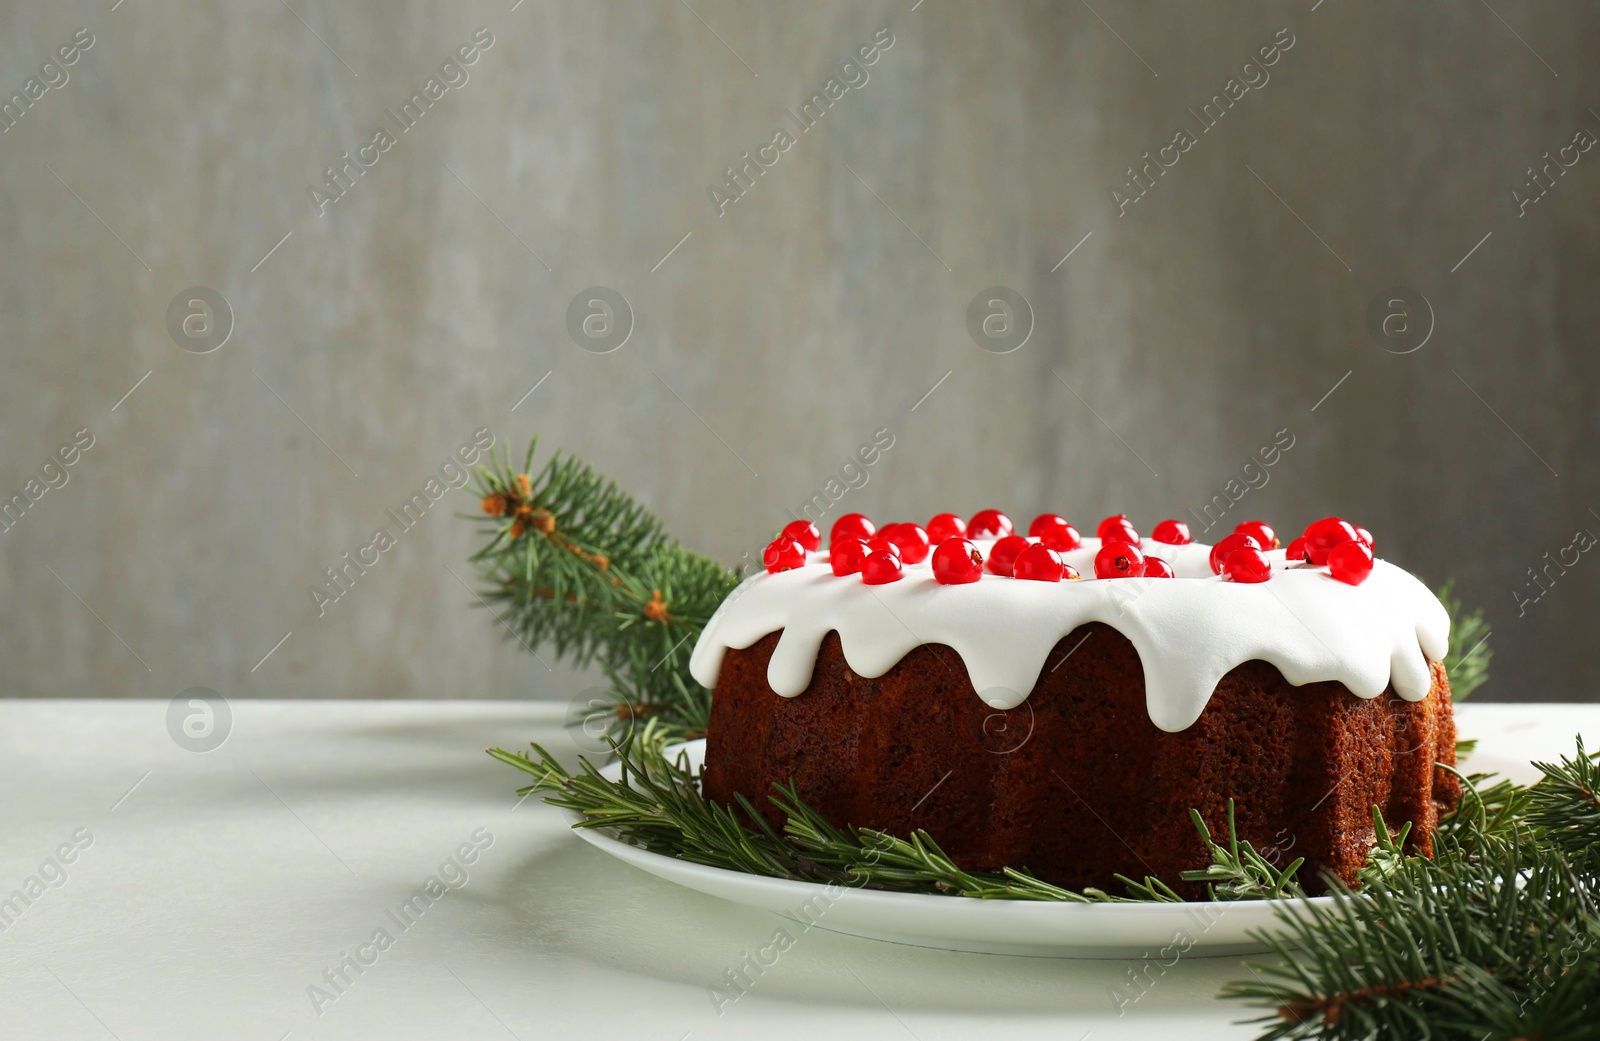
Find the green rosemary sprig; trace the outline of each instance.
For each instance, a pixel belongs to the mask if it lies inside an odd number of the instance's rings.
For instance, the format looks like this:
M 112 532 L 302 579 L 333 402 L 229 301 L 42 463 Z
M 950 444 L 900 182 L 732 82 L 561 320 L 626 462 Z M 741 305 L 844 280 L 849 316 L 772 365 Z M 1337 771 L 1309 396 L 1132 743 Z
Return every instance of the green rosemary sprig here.
M 1110 898 L 1101 894 L 1085 895 L 1054 886 L 1018 869 L 1001 873 L 971 872 L 960 869 L 925 831 L 917 830 L 906 840 L 873 829 L 837 828 L 802 801 L 792 784 L 778 787 L 771 798 L 787 816 L 780 841 L 797 851 L 798 859 L 819 876 L 848 885 L 901 892 L 926 892 L 986 899 L 1012 899 L 1066 902 L 1091 902 Z
M 625 842 L 696 863 L 775 877 L 797 877 L 795 860 L 765 836 L 746 828 L 732 811 L 700 796 L 683 755 L 671 761 L 664 755 L 660 724 L 651 720 L 628 742 L 617 747 L 622 773 L 619 781 L 608 780 L 591 762 L 581 759 L 577 774 L 567 772 L 540 745 L 531 746 L 532 756 L 493 748 L 488 754 L 533 776 L 533 783 L 519 790 L 519 795 L 542 793 L 547 803 L 581 813 L 584 819 L 577 827 L 613 829 Z
M 1212 857 L 1212 862 L 1206 869 L 1183 871 L 1182 878 L 1186 881 L 1205 882 L 1212 899 L 1223 900 L 1282 898 L 1305 895 L 1295 877 L 1305 858 L 1298 858 L 1279 870 L 1248 842 L 1239 840 L 1236 829 L 1234 800 L 1229 798 L 1227 810 L 1228 840 L 1226 846 L 1216 843 L 1199 812 L 1191 809 L 1191 819 Z
M 1411 855 L 1405 852 L 1404 844 L 1412 828 L 1412 822 L 1407 821 L 1398 832 L 1390 832 L 1379 806 L 1373 805 L 1372 810 L 1375 844 L 1368 854 L 1367 863 L 1359 874 L 1362 888 L 1383 883 L 1400 871 Z

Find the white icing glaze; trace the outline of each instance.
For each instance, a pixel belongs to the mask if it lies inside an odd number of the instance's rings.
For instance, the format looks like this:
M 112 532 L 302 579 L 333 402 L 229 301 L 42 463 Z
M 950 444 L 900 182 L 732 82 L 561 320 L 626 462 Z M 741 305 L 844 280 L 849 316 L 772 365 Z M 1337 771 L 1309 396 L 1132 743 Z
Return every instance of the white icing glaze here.
M 961 656 L 974 689 L 991 706 L 1003 711 L 1020 706 L 1034 686 L 1051 650 L 1067 633 L 1088 622 L 1104 622 L 1130 639 L 1143 664 L 1148 713 L 1155 726 L 1172 733 L 1196 722 L 1224 673 L 1249 660 L 1269 661 L 1293 685 L 1336 680 L 1362 699 L 1378 697 L 1390 683 L 1403 699 L 1420 702 L 1431 688 L 1429 661 L 1441 661 L 1447 653 L 1449 616 L 1435 595 L 1413 575 L 1380 559 L 1364 584 L 1349 586 L 1316 566 L 1286 567 L 1284 550 L 1271 551 L 1273 578 L 1257 585 L 1231 582 L 1210 573 L 1207 544 L 1173 546 L 1145 540 L 1142 549 L 1171 563 L 1176 579 L 1086 579 L 1056 583 L 1020 580 L 988 574 L 970 585 L 937 585 L 928 562 L 908 566 L 899 582 L 869 587 L 858 575 L 835 577 L 824 553 L 809 554 L 806 566 L 786 572 L 754 574 L 728 596 L 704 629 L 691 658 L 691 672 L 703 686 L 714 686 L 726 650 L 746 648 L 770 633 L 783 631 L 768 666 L 767 681 L 777 694 L 792 698 L 807 689 L 823 637 L 837 630 L 848 667 L 865 678 L 882 676 L 918 645 L 946 644 Z M 1084 538 L 1082 548 L 1062 555 L 1079 573 L 1091 576 L 1099 539 Z M 987 557 L 992 540 L 974 540 Z

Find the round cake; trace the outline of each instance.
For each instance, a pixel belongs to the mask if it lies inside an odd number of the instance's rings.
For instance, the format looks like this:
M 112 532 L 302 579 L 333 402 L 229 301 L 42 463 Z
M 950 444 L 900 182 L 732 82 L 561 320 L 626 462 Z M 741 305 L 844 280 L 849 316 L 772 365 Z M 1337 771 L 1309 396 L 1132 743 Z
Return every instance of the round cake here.
M 1342 521 L 1320 521 L 1283 550 L 1268 527 L 1252 521 L 1214 546 L 1190 542 L 1183 525 L 1168 521 L 1142 539 L 1122 517 L 1103 521 L 1096 538 L 1082 538 L 1060 518 L 1042 517 L 1021 537 L 993 510 L 967 524 L 950 517 L 877 531 L 859 514 L 840 519 L 825 553 L 814 526 L 798 521 L 767 549 L 768 570 L 742 582 L 709 620 L 690 661 L 695 679 L 714 689 L 703 780 L 706 796 L 728 804 L 741 794 L 777 825 L 783 817 L 769 798 L 775 784 L 794 784 L 800 797 L 832 822 L 902 835 L 925 830 L 965 870 L 1021 868 L 1060 886 L 1120 891 L 1116 876 L 1158 877 L 1189 896 L 1203 896 L 1203 886 L 1179 883 L 1180 873 L 1210 862 L 1188 812 L 1197 809 L 1214 833 L 1225 835 L 1227 802 L 1235 801 L 1238 834 L 1276 863 L 1305 857 L 1299 878 L 1314 893 L 1332 876 L 1352 885 L 1374 842 L 1373 806 L 1393 831 L 1410 823 L 1409 848 L 1428 855 L 1438 815 L 1460 796 L 1453 766 L 1455 737 L 1445 659 L 1451 622 L 1438 597 L 1407 571 L 1372 556 L 1372 536 Z

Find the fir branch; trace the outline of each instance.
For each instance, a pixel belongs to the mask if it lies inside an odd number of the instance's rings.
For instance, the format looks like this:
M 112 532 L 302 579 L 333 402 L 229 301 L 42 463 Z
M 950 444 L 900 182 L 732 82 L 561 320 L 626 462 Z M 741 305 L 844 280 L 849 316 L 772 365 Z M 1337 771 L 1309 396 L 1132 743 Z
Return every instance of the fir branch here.
M 1563 756 L 1559 763 L 1533 763 L 1545 776 L 1527 792 L 1527 816 L 1530 823 L 1541 830 L 1543 838 L 1570 858 L 1578 870 L 1586 873 L 1592 883 L 1600 878 L 1600 763 L 1595 759 L 1600 753 L 1587 753 L 1581 735 L 1577 741 L 1576 756 Z
M 1454 580 L 1450 580 L 1436 593 L 1452 621 L 1445 663 L 1453 701 L 1462 701 L 1486 682 L 1493 651 L 1486 643 L 1489 633 L 1484 611 L 1481 607 L 1469 613 L 1464 611 L 1462 603 L 1453 593 Z
M 643 505 L 581 460 L 555 453 L 536 474 L 531 471 L 538 439 L 534 439 L 519 471 L 502 452 L 476 474 L 485 544 L 471 559 L 488 587 L 481 596 L 512 636 L 530 648 L 549 645 L 557 656 L 578 665 L 598 664 L 612 686 L 616 735 L 627 733 L 636 717 L 647 715 L 659 722 L 662 733 L 680 738 L 702 734 L 709 717 L 709 695 L 688 673 L 687 662 L 697 637 L 741 575 L 679 545 Z
M 1591 899 L 1559 854 L 1548 846 L 1522 850 L 1522 840 L 1481 859 L 1447 855 L 1434 862 L 1421 857 L 1404 858 L 1380 883 L 1355 892 L 1338 889 L 1331 908 L 1307 904 L 1296 915 L 1278 911 L 1279 930 L 1255 934 L 1279 960 L 1251 965 L 1256 979 L 1228 984 L 1221 996 L 1266 1008 L 1261 1038 L 1320 1038 L 1431 1037 L 1483 1041 L 1486 1026 L 1497 1020 L 1519 1026 L 1502 1037 L 1523 1037 L 1531 1016 L 1543 1014 L 1549 1003 L 1570 1000 L 1563 977 L 1575 967 L 1592 978 L 1600 959 L 1596 945 L 1600 932 Z M 1552 956 L 1567 951 L 1571 965 Z
M 1503 849 L 1518 839 L 1518 827 L 1525 827 L 1523 821 L 1528 805 L 1528 790 L 1494 774 L 1477 773 L 1466 775 L 1449 766 L 1438 764 L 1443 769 L 1455 774 L 1461 781 L 1462 796 L 1454 809 L 1441 815 L 1435 830 L 1435 843 L 1438 847 L 1441 838 L 1448 840 L 1449 847 L 1457 856 L 1477 856 L 1491 849 Z
M 1222 995 L 1262 1007 L 1262 1039 L 1415 1036 L 1482 1041 L 1486 1038 L 1594 1038 L 1600 980 L 1600 912 L 1593 855 L 1600 843 L 1600 808 L 1595 793 L 1600 771 L 1579 740 L 1577 755 L 1555 764 L 1536 764 L 1545 777 L 1528 789 L 1481 774 L 1467 778 L 1461 803 L 1435 830 L 1433 860 L 1403 854 L 1404 834 L 1390 835 L 1379 814 L 1373 818 L 1379 839 L 1357 893 L 1336 886 L 1333 908 L 1306 907 L 1300 916 L 1278 911 L 1279 928 L 1257 935 L 1279 960 L 1251 966 L 1256 978 L 1227 985 Z

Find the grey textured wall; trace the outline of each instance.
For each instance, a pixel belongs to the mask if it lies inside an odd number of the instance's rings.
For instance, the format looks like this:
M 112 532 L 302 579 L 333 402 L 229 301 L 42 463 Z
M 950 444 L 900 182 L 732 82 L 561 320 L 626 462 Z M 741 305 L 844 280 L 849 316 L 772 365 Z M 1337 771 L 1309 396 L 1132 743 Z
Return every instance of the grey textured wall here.
M 1595 7 L 1505 0 L 1483 3 L 950 3 L 561 2 L 161 4 L 0 4 L 0 92 L 54 80 L 0 137 L 1 492 L 18 493 L 80 429 L 94 442 L 0 537 L 0 694 L 168 696 L 198 684 L 230 696 L 571 697 L 583 678 L 542 669 L 470 605 L 468 494 L 452 491 L 319 618 L 307 592 L 482 427 L 518 449 L 532 432 L 592 459 L 650 502 L 691 545 L 730 560 L 758 545 L 877 429 L 896 443 L 840 506 L 897 518 L 998 505 L 1023 518 L 1050 507 L 1085 525 L 1121 509 L 1147 524 L 1206 502 L 1282 429 L 1295 443 L 1227 518 L 1265 517 L 1287 530 L 1332 511 L 1363 520 L 1386 556 L 1489 607 L 1497 656 L 1492 698 L 1594 698 L 1600 665 L 1592 652 L 1600 566 L 1583 555 L 1534 602 L 1527 572 L 1600 525 L 1596 464 L 1599 150 L 1559 149 L 1600 129 Z M 975 294 L 1007 286 L 1031 302 L 1032 335 L 1011 354 L 979 349 L 965 317 Z M 568 334 L 568 303 L 589 286 L 614 288 L 635 314 L 627 343 L 602 355 Z M 169 333 L 168 304 L 188 287 L 210 287 L 232 307 L 230 339 L 209 354 Z M 1389 286 L 1410 287 L 1434 316 L 1424 345 L 1369 335 L 1368 302 Z M 783 126 L 796 140 L 720 217 L 709 190 Z M 384 126 L 394 139 L 336 202 L 315 203 L 309 189 Z M 1145 152 L 1174 162 L 1121 216 L 1113 194 Z M 804 134 L 788 116 L 833 77 L 858 83 Z M 433 76 L 457 82 L 405 133 L 388 116 Z M 1196 117 L 1231 78 L 1256 83 L 1208 131 Z M 1523 208 L 1512 193 L 1549 151 L 1553 187 Z M 464 70 L 438 68 L 482 26 L 493 40 Z M 40 70 L 83 27 L 94 40 L 66 69 Z M 885 28 L 894 42 L 863 70 L 840 67 Z M 1242 68 L 1275 40 L 1293 42 L 1266 67 Z M 1182 128 L 1193 143 L 1160 153 Z

